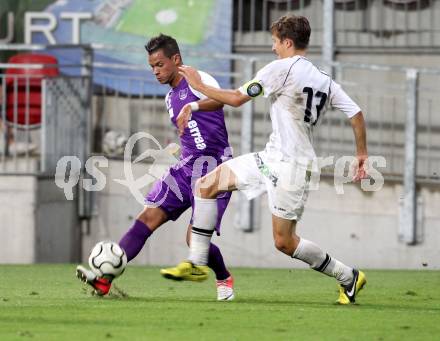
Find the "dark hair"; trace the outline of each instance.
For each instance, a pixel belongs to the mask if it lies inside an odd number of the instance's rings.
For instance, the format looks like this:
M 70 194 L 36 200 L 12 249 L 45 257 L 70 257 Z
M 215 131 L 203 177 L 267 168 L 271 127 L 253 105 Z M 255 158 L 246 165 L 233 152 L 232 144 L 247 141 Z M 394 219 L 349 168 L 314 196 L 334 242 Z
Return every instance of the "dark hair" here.
M 176 54 L 180 54 L 179 47 L 175 39 L 170 36 L 165 35 L 161 33 L 159 36 L 154 37 L 149 40 L 145 46 L 145 48 L 149 54 L 151 54 L 161 49 L 163 50 L 165 56 L 169 58 Z
M 294 45 L 296 49 L 305 49 L 308 47 L 311 30 L 308 19 L 302 16 L 288 15 L 290 16 L 283 16 L 273 23 L 270 28 L 271 33 L 274 34 L 282 41 L 287 38 L 292 40 Z

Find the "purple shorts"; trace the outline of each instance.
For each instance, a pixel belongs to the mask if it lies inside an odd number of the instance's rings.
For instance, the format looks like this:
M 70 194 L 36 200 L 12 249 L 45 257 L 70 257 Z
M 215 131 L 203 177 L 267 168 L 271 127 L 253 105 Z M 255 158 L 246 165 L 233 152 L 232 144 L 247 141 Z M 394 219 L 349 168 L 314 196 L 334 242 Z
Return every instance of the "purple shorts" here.
M 174 221 L 178 219 L 180 215 L 190 207 L 194 208 L 194 198 L 192 189 L 194 181 L 189 171 L 183 167 L 181 168 L 170 168 L 166 174 L 160 179 L 156 181 L 145 199 L 145 204 L 149 206 L 160 207 L 167 215 L 168 219 Z M 218 217 L 215 229 L 218 235 L 220 235 L 220 226 L 222 218 L 230 199 L 232 193 L 230 191 L 225 193 L 221 193 L 217 198 Z M 191 225 L 193 218 L 191 215 Z

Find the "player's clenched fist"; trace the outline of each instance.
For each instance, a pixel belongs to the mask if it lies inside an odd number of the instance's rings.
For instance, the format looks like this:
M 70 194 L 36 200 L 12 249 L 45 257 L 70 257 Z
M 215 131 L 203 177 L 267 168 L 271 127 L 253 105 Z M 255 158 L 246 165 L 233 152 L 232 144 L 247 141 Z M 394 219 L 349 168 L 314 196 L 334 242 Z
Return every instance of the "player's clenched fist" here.
M 368 177 L 366 170 L 367 166 L 367 160 L 368 156 L 366 155 L 357 155 L 356 158 L 357 159 L 357 163 L 355 166 L 355 172 L 353 180 L 355 182 L 357 182 Z
M 177 128 L 178 126 L 179 135 L 182 136 L 186 127 L 188 126 L 188 122 L 191 118 L 192 114 L 192 110 L 190 105 L 189 103 L 185 105 L 184 105 L 180 111 L 178 116 L 176 120 Z

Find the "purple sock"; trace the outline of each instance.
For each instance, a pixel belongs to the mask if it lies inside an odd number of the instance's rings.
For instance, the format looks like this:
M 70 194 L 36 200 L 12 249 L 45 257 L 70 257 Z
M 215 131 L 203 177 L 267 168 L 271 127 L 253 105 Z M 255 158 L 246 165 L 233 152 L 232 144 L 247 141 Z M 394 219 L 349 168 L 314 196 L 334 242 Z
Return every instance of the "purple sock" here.
M 208 259 L 208 267 L 209 267 L 215 272 L 217 281 L 218 280 L 223 280 L 229 277 L 230 275 L 224 263 L 223 257 L 220 251 L 220 250 L 215 244 L 211 243 L 210 245 Z
M 144 245 L 146 241 L 152 233 L 148 226 L 139 220 L 135 220 L 133 225 L 125 234 L 120 240 L 119 245 L 123 248 L 126 253 L 128 262 L 138 255 Z

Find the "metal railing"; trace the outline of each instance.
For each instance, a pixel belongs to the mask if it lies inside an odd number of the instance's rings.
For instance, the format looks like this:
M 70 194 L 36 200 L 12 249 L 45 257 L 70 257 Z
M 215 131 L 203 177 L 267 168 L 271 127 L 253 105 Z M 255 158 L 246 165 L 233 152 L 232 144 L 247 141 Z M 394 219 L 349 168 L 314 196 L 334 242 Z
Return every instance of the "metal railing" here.
M 90 153 L 90 135 L 91 119 L 90 110 L 91 106 L 90 101 L 90 81 L 89 77 L 81 76 L 83 77 L 57 77 L 44 79 L 43 84 L 43 92 L 41 134 L 41 145 L 40 172 L 45 173 L 54 174 L 59 160 L 65 156 L 76 156 L 80 161 L 83 166 L 86 160 Z
M 363 0 L 341 1 L 335 0 L 334 20 L 335 24 L 335 47 L 339 50 L 345 50 L 366 48 L 380 50 L 384 49 L 405 52 L 407 47 L 415 47 L 428 51 L 440 49 L 440 25 L 437 19 L 440 15 L 440 0 L 417 0 L 404 2 L 393 0 Z M 267 50 L 271 43 L 270 36 L 267 32 L 272 22 L 281 16 L 290 13 L 306 16 L 310 21 L 312 32 L 310 43 L 311 49 L 320 51 L 323 44 L 324 16 L 323 1 L 297 0 L 234 0 L 234 43 L 236 51 L 257 50 Z
M 419 82 L 413 94 L 408 92 L 407 68 L 343 63 L 335 63 L 336 77 L 350 96 L 357 101 L 365 113 L 368 129 L 368 142 L 370 154 L 384 156 L 388 162 L 386 168 L 381 170 L 386 178 L 399 180 L 403 178 L 405 162 L 405 132 L 408 107 L 406 101 L 410 95 L 417 99 L 418 123 L 417 127 L 418 139 L 417 177 L 419 181 L 438 183 L 439 179 L 436 169 L 440 169 L 440 142 L 438 135 L 440 124 L 434 110 L 439 105 L 437 95 L 440 82 L 440 70 L 419 69 Z M 137 131 L 146 131 L 152 134 L 164 145 L 178 140 L 175 129 L 171 125 L 161 96 L 142 96 L 118 93 L 102 86 L 99 96 L 95 95 L 93 112 L 95 118 L 99 117 L 95 125 L 100 127 L 100 136 L 104 135 L 106 131 L 114 129 L 124 132 L 127 136 Z M 236 155 L 252 150 L 260 150 L 264 148 L 272 128 L 269 115 L 267 101 L 257 98 L 248 108 L 252 120 L 243 122 L 243 109 L 236 109 L 225 106 L 225 114 L 230 140 Z M 343 114 L 329 110 L 314 133 L 314 141 L 317 154 L 321 156 L 332 156 L 354 155 L 354 141 L 350 123 Z M 249 59 L 245 60 L 235 59 L 235 72 L 230 74 L 232 87 L 238 87 L 253 75 L 257 68 L 269 60 Z M 122 120 L 120 112 L 127 112 Z M 247 137 L 242 137 L 247 130 Z
M 7 86 L 7 75 L 1 76 L 2 94 L 1 116 L 3 127 L 0 137 L 4 144 L 0 151 L 0 174 L 11 173 L 54 174 L 57 160 L 66 155 L 76 155 L 83 162 L 91 152 L 101 153 L 106 142 L 105 137 L 108 131 L 129 135 L 139 131 L 146 131 L 155 137 L 163 147 L 172 142 L 179 142 L 176 130 L 171 124 L 165 109 L 164 97 L 150 91 L 145 93 L 138 90 L 148 87 L 157 86 L 157 82 L 138 77 L 119 75 L 107 75 L 105 81 L 95 86 L 95 91 L 92 97 L 90 80 L 103 69 L 111 66 L 100 63 L 93 63 L 92 49 L 86 48 L 87 53 L 83 64 L 76 66 L 85 71 L 81 77 L 67 76 L 45 79 L 42 83 L 42 120 L 39 130 L 30 124 L 29 111 L 31 83 L 30 79 L 26 80 L 24 96 L 17 96 L 19 76 L 14 76 Z M 386 168 L 379 169 L 386 178 L 404 182 L 403 214 L 400 227 L 402 237 L 408 244 L 416 243 L 416 183 L 440 184 L 440 119 L 435 110 L 440 104 L 440 69 L 413 68 L 343 63 L 333 63 L 336 79 L 363 110 L 367 121 L 369 154 L 383 156 L 387 160 Z M 225 118 L 235 155 L 263 149 L 272 129 L 268 109 L 268 101 L 259 98 L 238 109 L 225 106 Z M 342 114 L 329 110 L 313 133 L 317 155 L 322 157 L 331 156 L 336 157 L 354 154 L 354 140 L 349 120 Z M 227 78 L 231 86 L 236 88 L 251 78 L 255 71 L 269 61 L 237 55 L 206 55 L 213 65 L 222 60 L 233 64 L 233 72 L 216 72 L 215 67 L 208 71 L 214 76 Z M 25 142 L 29 143 L 29 138 L 35 130 L 40 140 L 38 150 L 22 154 L 7 150 L 11 131 L 16 138 L 20 129 L 24 129 Z M 241 199 L 239 227 L 245 230 L 252 226 L 252 204 Z M 25 107 L 23 124 L 18 125 L 18 98 Z M 137 149 L 138 153 L 144 149 L 157 147 L 140 144 Z M 134 65 L 132 69 L 145 70 L 147 65 Z M 111 65 L 123 70 L 125 66 Z M 122 83 L 126 91 L 120 92 Z M 163 88 L 156 93 L 164 94 Z M 131 86 L 138 91 L 131 92 Z M 14 95 L 11 100 L 10 90 Z
M 88 121 L 91 105 L 91 82 L 89 76 L 63 76 L 49 77 L 40 70 L 54 68 L 75 68 L 79 70 L 87 70 L 87 64 L 46 64 L 25 62 L 27 63 L 0 63 L 0 174 L 54 174 L 57 162 L 62 156 L 75 155 L 83 162 L 90 151 L 89 145 L 90 137 L 87 130 L 91 125 Z M 2 49 L 25 51 L 46 50 L 41 46 L 18 46 L 2 46 Z M 47 49 L 57 48 L 52 46 Z
M 90 125 L 88 121 L 90 105 L 89 95 L 90 89 L 90 80 L 86 77 L 72 77 L 60 76 L 52 78 L 43 78 L 30 75 L 10 76 L 0 75 L 3 102 L 1 106 L 0 155 L 0 174 L 10 173 L 15 174 L 32 174 L 45 173 L 54 174 L 58 160 L 62 157 L 68 155 L 77 156 L 84 163 L 86 156 L 90 151 L 87 144 L 90 139 L 87 130 Z M 36 91 L 33 79 L 42 85 Z M 21 93 L 18 89 L 25 83 Z
M 388 166 L 381 171 L 390 179 L 402 179 L 404 172 L 406 115 L 408 111 L 407 99 L 411 97 L 415 98 L 418 117 L 417 134 L 417 176 L 419 181 L 438 182 L 438 169 L 440 169 L 440 122 L 434 110 L 440 105 L 437 94 L 440 89 L 440 70 L 421 69 L 417 70 L 418 80 L 416 88 L 408 92 L 407 68 L 343 63 L 335 63 L 334 67 L 337 81 L 341 83 L 346 91 L 361 107 L 365 113 L 368 127 L 369 154 L 385 156 Z M 156 86 L 159 93 L 165 93 L 169 87 L 160 85 L 154 80 L 147 80 L 142 77 L 128 77 L 107 75 L 104 84 L 96 85 L 89 109 L 85 106 L 87 94 L 81 92 L 88 87 L 75 90 L 73 84 L 67 85 L 66 80 L 74 77 L 63 77 L 63 81 L 55 82 L 51 90 L 59 94 L 54 97 L 59 99 L 58 113 L 65 112 L 77 115 L 79 110 L 90 110 L 88 126 L 90 151 L 101 154 L 105 135 L 110 130 L 127 136 L 139 131 L 145 131 L 151 134 L 164 146 L 172 142 L 178 142 L 178 136 L 166 112 L 163 95 L 126 92 L 119 91 L 119 82 L 137 89 Z M 257 99 L 243 108 L 235 109 L 225 105 L 225 118 L 229 133 L 229 139 L 236 155 L 263 148 L 271 131 L 271 126 L 268 110 L 268 102 L 262 99 Z M 353 155 L 354 150 L 353 137 L 349 121 L 341 114 L 330 110 L 324 117 L 315 131 L 314 144 L 319 156 L 329 156 Z M 233 66 L 233 73 L 216 73 L 215 67 L 208 71 L 215 77 L 227 77 L 231 86 L 236 88 L 252 77 L 256 70 L 270 60 L 251 58 L 238 55 L 204 56 L 215 66 L 217 60 L 228 60 Z M 22 169 L 17 164 L 21 159 L 17 153 L 7 151 L 8 134 L 20 137 L 26 142 L 35 137 L 36 142 L 49 140 L 29 125 L 19 126 L 14 124 L 5 130 L 5 123 L 0 135 L 3 145 L 0 157 L 0 171 L 5 172 Z M 24 153 L 25 163 L 41 154 L 41 149 Z M 101 63 L 94 63 L 88 67 L 95 74 L 109 66 Z M 2 105 L 1 116 L 2 122 L 7 122 L 6 106 Z M 131 66 L 141 71 L 148 70 L 146 65 Z M 7 98 L 7 86 L 2 86 L 3 98 Z M 153 146 L 139 144 L 138 150 Z M 6 76 L 2 76 L 0 84 L 4 84 Z M 114 68 L 124 68 L 120 65 L 113 65 Z M 53 110 L 47 105 L 43 110 Z M 57 141 L 57 146 L 65 143 Z M 144 53 L 140 48 L 137 53 Z M 67 138 L 69 134 L 61 134 Z M 66 145 L 72 144 L 66 141 Z

